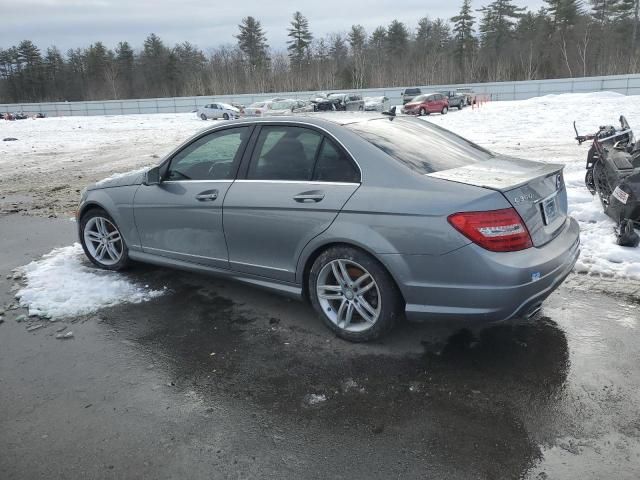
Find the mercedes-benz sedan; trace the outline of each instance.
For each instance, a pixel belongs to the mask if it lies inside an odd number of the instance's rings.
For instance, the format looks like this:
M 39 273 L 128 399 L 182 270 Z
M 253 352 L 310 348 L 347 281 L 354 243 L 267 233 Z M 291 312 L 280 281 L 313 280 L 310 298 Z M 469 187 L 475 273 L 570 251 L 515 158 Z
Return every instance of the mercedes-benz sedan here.
M 323 322 L 342 338 L 354 341 L 373 340 L 389 330 L 402 315 L 412 319 L 476 319 L 480 321 L 496 321 L 535 314 L 542 302 L 569 274 L 579 254 L 579 229 L 576 221 L 567 215 L 567 200 L 561 166 L 497 155 L 429 122 L 409 117 L 332 115 L 325 117 L 297 117 L 231 121 L 200 132 L 167 155 L 159 165 L 145 172 L 125 175 L 90 186 L 82 196 L 78 214 L 80 240 L 89 259 L 99 267 L 119 271 L 132 260 L 220 275 L 310 301 Z

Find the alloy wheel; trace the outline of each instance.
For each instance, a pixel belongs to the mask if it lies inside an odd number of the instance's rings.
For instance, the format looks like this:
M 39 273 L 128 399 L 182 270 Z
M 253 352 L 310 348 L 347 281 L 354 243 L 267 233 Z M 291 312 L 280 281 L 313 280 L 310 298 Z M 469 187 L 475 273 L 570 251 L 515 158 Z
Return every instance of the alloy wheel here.
M 316 286 L 316 292 L 319 304 L 327 318 L 339 328 L 351 332 L 361 332 L 369 329 L 377 322 L 381 311 L 381 294 L 375 279 L 363 266 L 351 260 L 343 259 L 336 259 L 325 265 L 319 273 Z
M 99 263 L 108 266 L 116 265 L 122 258 L 124 245 L 120 232 L 116 227 L 109 219 L 100 216 L 96 216 L 89 219 L 85 225 L 83 235 L 85 245 L 90 255 Z

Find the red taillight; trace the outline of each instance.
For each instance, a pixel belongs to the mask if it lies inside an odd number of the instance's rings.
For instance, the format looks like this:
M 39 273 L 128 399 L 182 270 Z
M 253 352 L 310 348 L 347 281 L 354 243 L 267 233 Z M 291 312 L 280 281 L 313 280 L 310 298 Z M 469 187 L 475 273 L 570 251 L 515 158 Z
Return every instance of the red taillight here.
M 526 226 L 521 218 L 514 208 L 498 210 L 456 213 L 448 217 L 449 223 L 460 232 L 475 243 L 488 250 L 498 252 L 503 252 L 523 250 L 533 246 L 530 235 Z

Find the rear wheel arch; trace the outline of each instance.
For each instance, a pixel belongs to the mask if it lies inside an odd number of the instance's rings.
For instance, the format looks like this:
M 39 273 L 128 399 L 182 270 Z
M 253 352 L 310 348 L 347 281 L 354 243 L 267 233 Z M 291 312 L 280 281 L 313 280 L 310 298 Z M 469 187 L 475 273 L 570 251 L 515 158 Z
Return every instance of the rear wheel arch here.
M 360 251 L 375 259 L 390 276 L 402 298 L 402 301 L 406 303 L 401 289 L 400 288 L 397 280 L 386 264 L 373 252 L 363 246 L 353 243 L 342 241 L 336 241 L 332 242 L 329 242 L 316 247 L 305 259 L 301 277 L 302 289 L 302 294 L 305 299 L 309 301 L 309 275 L 312 267 L 317 258 L 323 253 L 328 250 L 335 247 L 349 247 Z

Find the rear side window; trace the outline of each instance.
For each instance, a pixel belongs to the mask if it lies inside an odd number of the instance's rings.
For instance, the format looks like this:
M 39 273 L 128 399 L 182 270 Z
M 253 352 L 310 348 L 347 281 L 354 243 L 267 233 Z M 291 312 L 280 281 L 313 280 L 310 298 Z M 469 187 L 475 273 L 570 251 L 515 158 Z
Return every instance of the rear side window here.
M 377 119 L 348 124 L 344 126 L 353 131 L 369 142 L 383 151 L 396 160 L 417 173 L 424 174 L 460 167 L 487 160 L 494 157 L 493 153 L 447 130 L 428 122 L 415 119 L 393 118 L 392 120 L 386 119 Z
M 322 140 L 322 135 L 312 130 L 306 128 L 285 126 L 264 126 L 261 131 L 257 141 L 247 178 L 263 180 L 311 180 L 316 154 Z
M 263 126 L 259 134 L 247 175 L 247 179 L 262 180 L 308 181 L 342 182 L 355 183 L 360 181 L 359 170 L 349 157 L 333 142 L 317 131 L 303 127 L 285 126 Z
M 358 183 L 360 179 L 359 173 L 355 166 L 342 150 L 338 149 L 331 141 L 325 138 L 322 144 L 318 157 L 314 172 L 313 180 L 317 181 Z

